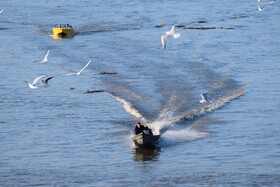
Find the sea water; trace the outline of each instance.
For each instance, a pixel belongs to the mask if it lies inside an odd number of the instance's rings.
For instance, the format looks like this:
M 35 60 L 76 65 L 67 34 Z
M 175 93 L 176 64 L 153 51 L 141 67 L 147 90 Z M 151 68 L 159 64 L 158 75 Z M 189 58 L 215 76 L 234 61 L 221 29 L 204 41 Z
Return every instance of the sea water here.
M 0 186 L 280 186 L 280 148 L 279 127 L 280 87 L 279 83 L 280 5 L 278 1 L 264 7 L 260 13 L 257 8 L 257 1 L 236 1 L 232 2 L 202 1 L 125 1 L 100 1 L 74 0 L 46 1 L 1 0 L 0 8 L 5 10 L 0 16 L 0 53 L 1 57 L 0 108 Z M 160 134 L 162 138 L 157 149 L 140 149 L 135 147 L 131 140 L 135 124 L 139 121 L 152 128 L 155 134 Z M 58 40 L 52 38 L 52 27 L 56 24 L 71 24 L 77 33 L 73 38 Z M 49 82 L 49 86 L 31 90 L 26 84 L 41 75 L 55 76 Z M 172 25 L 178 25 L 177 32 L 181 34 L 180 39 L 168 38 L 167 47 L 163 50 L 160 39 L 161 35 L 171 29 Z M 80 70 L 90 59 L 92 63 L 78 76 L 67 76 L 66 74 Z M 201 93 L 208 93 L 210 102 L 205 104 L 199 103 Z M 42 59 L 49 49 L 48 63 L 33 63 L 34 60 Z M 104 92 L 85 94 L 86 90 L 104 90 Z M 101 74 L 101 72 L 113 72 L 116 74 Z M 262 0 L 261 5 L 268 3 Z

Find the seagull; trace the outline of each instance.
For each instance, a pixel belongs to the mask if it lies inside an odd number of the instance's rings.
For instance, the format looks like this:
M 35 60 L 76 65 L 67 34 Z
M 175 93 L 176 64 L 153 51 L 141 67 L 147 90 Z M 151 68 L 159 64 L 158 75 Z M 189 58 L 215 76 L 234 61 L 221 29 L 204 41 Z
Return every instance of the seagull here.
M 28 83 L 29 88 L 33 89 L 37 89 L 39 87 L 35 86 L 35 85 L 45 77 L 47 75 L 43 75 L 41 76 L 40 76 L 34 79 L 32 83 Z
M 1 15 L 4 11 L 4 9 L 0 11 L 0 13 Z
M 204 104 L 205 103 L 209 103 L 209 101 L 207 97 L 208 93 L 203 93 L 200 95 L 202 99 L 199 101 L 200 103 Z
M 91 60 L 89 60 L 87 64 L 79 71 L 75 73 L 65 74 L 68 75 L 75 75 L 80 76 L 81 72 L 91 63 Z
M 274 0 L 266 4 L 261 7 L 257 4 L 258 10 L 261 11 L 262 11 L 262 10 L 266 5 L 270 5 L 274 3 Z
M 49 77 L 45 79 L 40 79 L 40 81 L 41 85 L 46 87 L 47 85 L 48 87 L 48 81 L 52 79 L 53 77 L 54 79 L 53 75 L 52 77 Z
M 45 55 L 44 59 L 40 60 L 36 60 L 32 62 L 42 62 L 43 63 L 48 62 L 48 57 L 50 50 L 48 50 L 46 55 Z
M 166 45 L 167 39 L 171 36 L 175 37 L 173 38 L 178 38 L 182 35 L 176 32 L 176 27 L 177 26 L 173 25 L 170 31 L 165 32 L 165 34 L 161 36 L 161 40 L 163 48 L 164 50 L 166 47 Z
M 258 10 L 261 11 L 262 11 L 263 6 L 262 9 L 257 3 Z

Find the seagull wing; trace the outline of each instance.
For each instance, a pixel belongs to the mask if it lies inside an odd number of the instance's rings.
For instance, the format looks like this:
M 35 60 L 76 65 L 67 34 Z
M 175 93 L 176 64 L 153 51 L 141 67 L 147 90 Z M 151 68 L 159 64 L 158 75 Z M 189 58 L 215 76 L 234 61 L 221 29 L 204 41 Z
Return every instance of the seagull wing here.
M 201 98 L 204 99 L 204 98 L 203 94 L 200 94 Z
M 77 75 L 77 73 L 68 73 L 70 74 L 65 74 L 68 75 Z
M 262 9 L 257 3 L 258 10 L 261 11 L 262 11 Z
M 172 35 L 176 33 L 176 26 L 174 24 L 169 32 L 171 36 Z
M 172 34 L 174 38 L 178 38 L 182 35 L 178 33 L 177 34 L 177 30 L 176 25 L 173 25 L 171 31 L 170 31 Z
M 207 97 L 208 93 L 203 93 L 201 94 L 205 99 Z
M 207 94 L 209 93 L 203 93 L 199 96 L 201 96 L 202 100 L 207 100 Z
M 45 62 L 49 60 L 47 59 L 49 54 L 50 50 L 48 50 L 47 53 L 44 58 L 43 61 L 45 61 Z
M 203 99 L 207 102 L 209 102 L 208 98 L 207 94 L 208 96 L 208 93 L 203 93 L 202 95 Z
M 44 78 L 46 75 L 41 75 L 43 76 L 40 76 L 34 79 L 32 83 L 32 85 L 33 85 L 37 84 L 40 80 Z
M 48 84 L 48 81 L 52 79 L 53 78 L 55 77 L 47 77 L 49 78 L 45 79 L 44 83 L 45 81 L 45 84 Z
M 174 38 L 178 38 L 182 35 L 178 33 L 174 33 L 173 36 Z
M 81 73 L 91 62 L 91 60 L 89 60 L 89 62 L 78 72 Z
M 0 11 L 0 13 L 1 15 L 4 11 L 4 9 Z
M 168 36 L 169 35 L 162 35 L 161 38 L 162 46 L 164 50 L 166 48 L 166 44 Z
M 274 3 L 274 1 L 272 1 L 266 4 L 264 4 L 261 8 L 258 4 L 258 8 L 260 12 L 265 6 L 270 5 Z

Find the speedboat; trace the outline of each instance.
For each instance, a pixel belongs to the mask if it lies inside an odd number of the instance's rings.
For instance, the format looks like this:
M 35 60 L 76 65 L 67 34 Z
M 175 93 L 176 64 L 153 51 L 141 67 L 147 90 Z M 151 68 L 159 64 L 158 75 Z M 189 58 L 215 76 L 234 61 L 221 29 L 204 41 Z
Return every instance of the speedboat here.
M 58 24 L 54 26 L 53 30 L 53 34 L 54 36 L 64 38 L 68 38 L 73 37 L 75 32 L 72 26 L 68 24 Z
M 159 141 L 161 136 L 159 135 L 149 135 L 143 132 L 141 133 L 136 135 L 132 137 L 132 139 L 136 146 L 146 148 L 153 148 L 157 147 Z

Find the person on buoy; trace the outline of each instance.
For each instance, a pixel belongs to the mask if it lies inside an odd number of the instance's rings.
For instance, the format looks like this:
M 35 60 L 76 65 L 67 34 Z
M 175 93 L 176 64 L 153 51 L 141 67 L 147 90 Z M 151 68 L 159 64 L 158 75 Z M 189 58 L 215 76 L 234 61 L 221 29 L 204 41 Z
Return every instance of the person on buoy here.
M 135 133 L 136 135 L 142 133 L 142 132 L 149 135 L 153 136 L 153 134 L 151 130 L 152 129 L 147 128 L 149 127 L 144 127 L 139 121 L 135 127 Z

